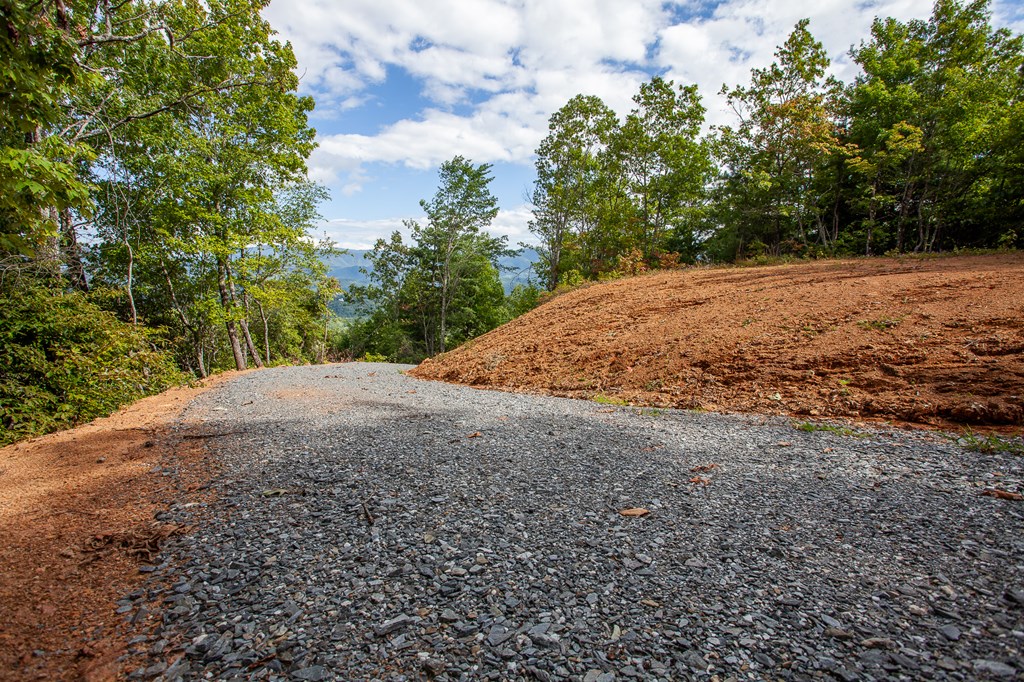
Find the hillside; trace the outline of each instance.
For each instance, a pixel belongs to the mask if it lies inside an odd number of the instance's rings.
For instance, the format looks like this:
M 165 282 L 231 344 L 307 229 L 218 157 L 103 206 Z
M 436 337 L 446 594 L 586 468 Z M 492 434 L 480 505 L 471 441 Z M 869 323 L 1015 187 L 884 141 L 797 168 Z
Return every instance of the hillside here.
M 424 363 L 412 372 L 415 376 L 477 386 L 646 405 L 717 411 L 889 420 L 941 426 L 968 425 L 1020 426 L 1024 421 L 1024 256 L 1018 253 L 990 256 L 823 261 L 774 267 L 693 269 L 658 273 L 596 285 L 567 293 L 454 351 Z

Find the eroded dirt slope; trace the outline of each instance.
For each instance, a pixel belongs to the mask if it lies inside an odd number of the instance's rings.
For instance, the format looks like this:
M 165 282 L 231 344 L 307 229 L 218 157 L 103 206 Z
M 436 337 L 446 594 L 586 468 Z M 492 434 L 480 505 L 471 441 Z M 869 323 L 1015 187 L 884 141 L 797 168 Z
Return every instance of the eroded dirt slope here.
M 587 398 L 602 396 L 639 405 L 829 417 L 873 418 L 932 425 L 987 425 L 1016 427 L 1024 423 L 1024 255 L 1009 254 L 992 256 L 825 261 L 772 267 L 695 269 L 659 273 L 592 286 L 560 296 L 528 314 L 412 371 L 415 376 L 479 386 Z

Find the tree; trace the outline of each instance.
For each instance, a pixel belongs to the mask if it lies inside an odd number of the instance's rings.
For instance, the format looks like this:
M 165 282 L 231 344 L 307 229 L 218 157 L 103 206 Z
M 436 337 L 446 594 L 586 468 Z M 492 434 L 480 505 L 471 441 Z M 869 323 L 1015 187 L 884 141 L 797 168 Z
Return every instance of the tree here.
M 987 0 L 965 2 L 938 0 L 930 19 L 902 23 L 892 19 L 877 19 L 871 28 L 871 39 L 850 52 L 863 71 L 849 90 L 850 141 L 859 151 L 850 164 L 860 180 L 854 197 L 870 197 L 861 203 L 861 217 L 888 249 L 929 251 L 942 244 L 995 245 L 1001 235 L 1019 225 L 1022 192 L 1019 171 L 1013 166 L 1023 142 L 1020 125 L 1024 59 L 1021 37 L 991 27 Z
M 9 0 L 0 1 L 0 92 L 4 93 L 0 100 L 0 252 L 26 257 L 35 255 L 38 248 L 56 238 L 58 212 L 74 207 L 84 210 L 89 206 L 89 188 L 78 175 L 75 160 L 89 158 L 90 149 L 47 133 L 66 121 L 65 104 L 76 89 L 86 87 L 91 79 L 78 62 L 75 17 L 66 5 L 31 4 Z
M 421 200 L 420 205 L 428 218 L 425 226 L 411 220 L 406 225 L 411 229 L 418 275 L 423 278 L 422 287 L 421 314 L 427 351 L 429 355 L 445 351 L 448 346 L 448 325 L 451 309 L 468 277 L 478 265 L 481 257 L 497 266 L 497 260 L 506 250 L 506 237 L 494 238 L 483 231 L 498 213 L 497 200 L 491 193 L 488 186 L 492 179 L 490 163 L 475 166 L 460 155 L 440 166 L 440 188 L 431 200 Z
M 499 257 L 513 253 L 506 248 L 506 237 L 494 238 L 484 230 L 497 213 L 497 203 L 488 186 L 491 181 L 491 165 L 476 165 L 460 156 L 442 164 L 440 171 L 440 186 L 432 199 L 419 202 L 427 217 L 426 225 L 410 220 L 406 224 L 411 233 L 411 243 L 406 243 L 399 232 L 394 232 L 388 240 L 379 239 L 366 257 L 373 266 L 363 270 L 370 282 L 366 287 L 350 287 L 348 298 L 369 313 L 368 318 L 350 328 L 348 346 L 357 355 L 367 351 L 399 359 L 418 359 L 436 354 L 497 326 L 507 320 L 504 292 L 498 275 Z
M 666 249 L 670 232 L 675 244 L 692 244 L 696 215 L 702 206 L 712 167 L 708 146 L 699 138 L 705 110 L 701 103 L 696 85 L 676 87 L 674 83 L 655 76 L 650 82 L 642 84 L 634 100 L 636 106 L 613 136 L 612 150 L 634 208 L 639 234 L 634 238 L 646 259 L 653 262 L 660 251 Z M 693 259 L 692 247 L 686 257 Z
M 768 68 L 752 70 L 750 86 L 721 89 L 740 121 L 737 127 L 724 126 L 718 130 L 717 153 L 725 171 L 719 196 L 721 221 L 736 233 L 736 256 L 759 250 L 780 253 L 787 242 L 804 248 L 814 239 L 823 240 L 826 233 L 823 224 L 823 192 L 816 187 L 816 180 L 832 158 L 841 151 L 837 125 L 838 82 L 823 79 L 829 61 L 823 46 L 809 33 L 807 19 L 799 21 L 784 44 L 775 52 L 776 60 Z
M 587 268 L 591 249 L 586 246 L 601 217 L 601 196 L 607 189 L 607 150 L 619 123 L 615 115 L 597 96 L 577 95 L 550 118 L 548 134 L 536 151 L 537 159 L 535 165 L 537 176 L 532 199 L 534 207 L 530 230 L 540 238 L 542 244 L 538 249 L 542 271 L 541 276 L 548 290 L 555 289 L 566 269 L 566 250 L 583 250 L 582 262 L 572 264 L 579 268 Z

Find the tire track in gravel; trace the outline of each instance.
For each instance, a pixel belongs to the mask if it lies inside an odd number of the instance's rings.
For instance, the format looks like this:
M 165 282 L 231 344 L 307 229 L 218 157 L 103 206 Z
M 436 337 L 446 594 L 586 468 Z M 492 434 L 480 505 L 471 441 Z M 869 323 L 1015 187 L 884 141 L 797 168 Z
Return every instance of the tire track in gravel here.
M 871 432 L 859 437 L 797 431 L 788 420 L 605 406 L 589 402 L 481 391 L 406 377 L 402 366 L 355 364 L 270 369 L 247 374 L 200 397 L 186 412 L 183 427 L 227 434 L 210 443 L 224 470 L 213 485 L 220 498 L 208 507 L 173 508 L 166 519 L 198 525 L 193 535 L 172 541 L 144 594 L 124 599 L 128 619 L 144 606 L 161 624 L 137 640 L 134 678 L 353 680 L 465 679 L 614 680 L 901 679 L 1019 679 L 1024 669 L 1024 504 L 980 495 L 989 486 L 1019 491 L 1024 473 L 1021 457 L 967 453 L 939 436 L 917 432 Z M 645 517 L 626 518 L 618 510 L 648 508 Z

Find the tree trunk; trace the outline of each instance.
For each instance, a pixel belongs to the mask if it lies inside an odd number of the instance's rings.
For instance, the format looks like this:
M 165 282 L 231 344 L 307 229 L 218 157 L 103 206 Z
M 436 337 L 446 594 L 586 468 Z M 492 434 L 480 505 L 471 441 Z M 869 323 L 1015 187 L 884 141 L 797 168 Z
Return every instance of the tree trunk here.
M 77 240 L 77 233 L 72 221 L 70 209 L 63 209 L 59 215 L 61 249 L 69 283 L 73 287 L 87 293 L 89 289 L 84 267 L 82 260 L 81 248 Z
M 263 362 L 255 346 L 251 336 L 247 320 L 243 318 L 238 322 L 241 329 L 249 352 L 258 368 L 264 367 Z
M 227 284 L 227 276 L 228 270 L 226 260 L 222 257 L 217 257 L 218 277 L 218 287 L 222 305 L 225 312 L 225 324 L 237 370 L 241 371 L 247 368 L 246 356 L 242 351 L 235 323 L 232 317 L 233 307 Z
M 132 318 L 132 322 L 133 326 L 137 326 L 138 322 L 138 315 L 133 292 L 133 278 L 134 252 L 126 238 L 125 243 L 127 248 L 128 256 L 127 278 L 126 287 Z
M 269 328 L 268 319 L 262 304 L 257 298 L 256 300 L 257 306 L 258 306 L 263 326 L 264 336 L 265 358 L 265 364 L 271 364 L 271 358 L 269 338 Z
M 207 378 L 208 374 L 204 360 L 204 352 L 203 343 L 201 338 L 196 338 L 196 356 L 200 377 L 204 379 Z
M 248 299 L 247 295 L 243 291 L 243 301 L 246 313 L 246 317 L 240 318 L 239 323 L 247 348 L 255 363 L 258 368 L 262 368 L 264 365 L 252 339 L 249 328 L 247 318 L 249 311 Z M 237 305 L 234 285 L 233 281 L 229 281 L 229 290 L 233 305 Z

